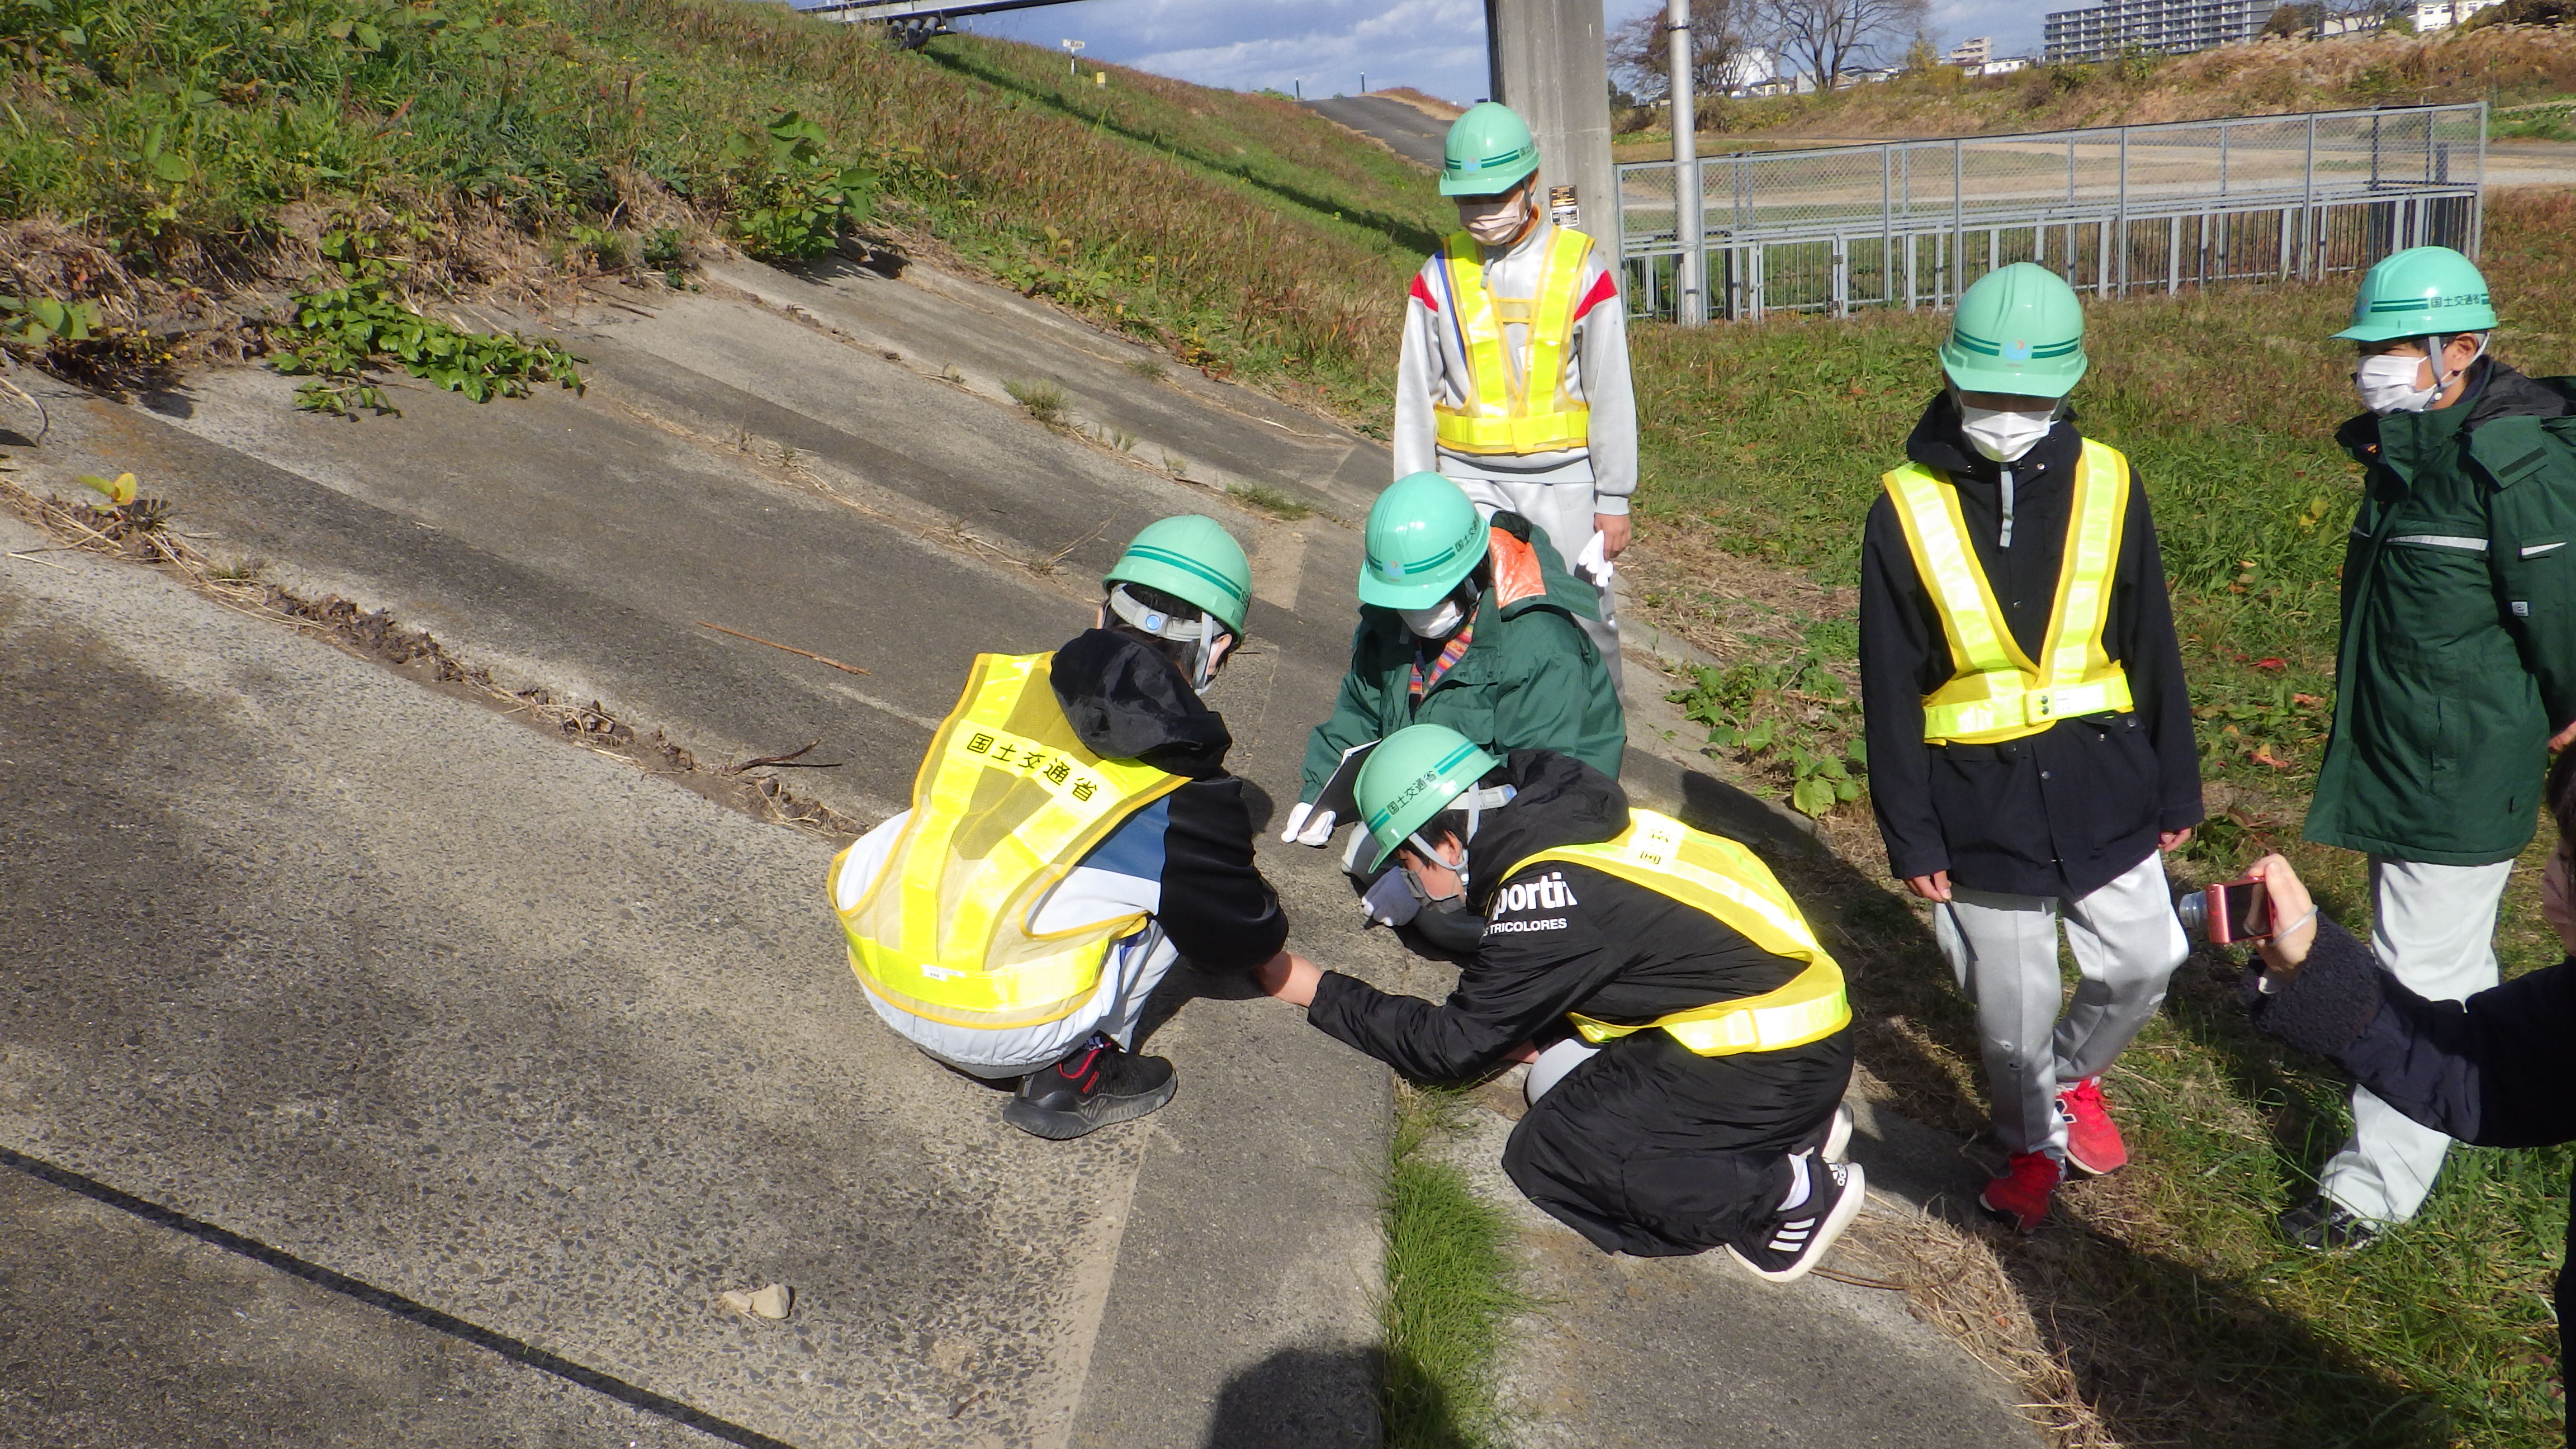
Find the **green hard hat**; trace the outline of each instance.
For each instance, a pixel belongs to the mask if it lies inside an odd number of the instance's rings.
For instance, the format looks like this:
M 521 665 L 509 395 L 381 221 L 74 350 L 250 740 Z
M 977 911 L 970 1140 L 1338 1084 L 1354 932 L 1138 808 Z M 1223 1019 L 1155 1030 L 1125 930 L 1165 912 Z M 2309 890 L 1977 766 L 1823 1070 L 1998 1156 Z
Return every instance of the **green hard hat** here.
M 1370 510 L 1364 532 L 1364 558 L 1357 591 L 1361 602 L 1396 609 L 1431 607 L 1466 577 L 1485 556 L 1491 541 L 1486 519 L 1455 482 L 1434 472 L 1417 472 L 1398 480 L 1383 491 Z
M 2083 310 L 2071 286 L 2055 273 L 2034 263 L 2017 262 L 1990 272 L 1965 289 L 1954 312 L 1950 336 L 1938 351 L 1945 375 L 1959 391 L 2065 398 L 2085 374 L 2089 364 L 2082 347 Z
M 2491 330 L 2498 325 L 2486 280 L 2476 265 L 2458 251 L 2443 246 L 2423 246 L 2396 252 L 2373 267 L 2365 276 L 2356 295 L 2352 325 L 2333 336 L 2363 343 Z
M 1433 723 L 1410 726 L 1385 737 L 1363 761 L 1353 790 L 1361 818 L 1375 845 L 1366 867 L 1374 871 L 1398 846 L 1501 762 L 1454 729 Z
M 1443 196 L 1483 196 L 1507 192 L 1539 168 L 1538 146 L 1525 121 L 1506 105 L 1488 101 L 1472 106 L 1453 123 L 1446 135 L 1440 190 Z
M 1248 559 L 1238 542 L 1215 520 L 1199 515 L 1183 515 L 1152 522 L 1137 535 L 1103 579 L 1104 586 L 1124 581 L 1158 589 L 1197 607 L 1241 638 L 1252 590 Z

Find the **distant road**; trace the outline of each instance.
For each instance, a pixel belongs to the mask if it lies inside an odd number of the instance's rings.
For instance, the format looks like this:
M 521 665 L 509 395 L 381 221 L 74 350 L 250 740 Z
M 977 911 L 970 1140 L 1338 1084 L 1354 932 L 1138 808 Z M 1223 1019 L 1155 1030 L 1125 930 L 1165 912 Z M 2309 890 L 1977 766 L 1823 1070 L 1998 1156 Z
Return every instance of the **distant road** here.
M 1379 140 L 1404 157 L 1437 170 L 1442 164 L 1446 124 L 1401 101 L 1381 96 L 1368 95 L 1307 101 L 1307 107 L 1333 121 Z

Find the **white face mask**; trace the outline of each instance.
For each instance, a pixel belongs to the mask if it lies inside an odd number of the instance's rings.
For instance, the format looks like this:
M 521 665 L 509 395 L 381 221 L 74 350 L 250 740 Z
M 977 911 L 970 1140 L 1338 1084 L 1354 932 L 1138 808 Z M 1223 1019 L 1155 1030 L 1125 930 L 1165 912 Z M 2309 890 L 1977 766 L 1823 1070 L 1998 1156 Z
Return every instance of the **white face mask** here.
M 2054 425 L 2054 411 L 2031 413 L 1981 408 L 1961 402 L 1960 407 L 1963 433 L 1980 454 L 1993 462 L 2016 462 L 2048 435 Z
M 1410 631 L 1417 636 L 1426 639 L 1444 639 L 1455 633 L 1466 616 L 1458 593 L 1453 592 L 1429 609 L 1397 611 Z
M 1526 227 L 1529 218 L 1528 195 L 1522 192 L 1515 192 L 1506 197 L 1487 203 L 1462 202 L 1457 206 L 1462 226 L 1481 246 L 1505 246 L 1518 239 Z
M 2397 412 L 2423 412 L 2430 406 L 2440 391 L 2439 387 L 2418 387 L 2417 382 L 2425 367 L 2425 358 L 2389 355 L 2374 355 L 2361 358 L 2355 376 L 2356 390 L 2363 405 L 2374 414 L 2385 415 Z

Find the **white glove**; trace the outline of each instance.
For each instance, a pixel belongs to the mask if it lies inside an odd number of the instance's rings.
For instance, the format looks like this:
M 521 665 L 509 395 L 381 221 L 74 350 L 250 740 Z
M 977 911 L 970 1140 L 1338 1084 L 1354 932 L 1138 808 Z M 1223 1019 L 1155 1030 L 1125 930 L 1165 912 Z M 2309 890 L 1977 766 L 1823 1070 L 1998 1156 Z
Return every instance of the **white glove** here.
M 1616 568 L 1606 555 L 1604 534 L 1596 530 L 1574 560 L 1573 569 L 1599 588 L 1608 588 Z
M 1423 903 L 1410 887 L 1406 872 L 1399 868 L 1388 872 L 1361 897 L 1361 909 L 1372 923 L 1393 927 L 1406 924 L 1417 916 Z
M 1330 810 L 1316 811 L 1311 802 L 1301 802 L 1292 808 L 1280 836 L 1282 843 L 1300 843 L 1318 848 L 1328 844 L 1337 820 L 1336 813 Z

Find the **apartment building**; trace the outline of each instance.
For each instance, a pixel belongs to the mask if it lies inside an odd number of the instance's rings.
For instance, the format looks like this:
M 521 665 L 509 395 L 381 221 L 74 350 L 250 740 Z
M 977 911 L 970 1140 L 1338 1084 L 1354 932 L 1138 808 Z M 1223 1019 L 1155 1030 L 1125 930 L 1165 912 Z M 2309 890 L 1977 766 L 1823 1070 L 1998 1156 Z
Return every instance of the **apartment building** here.
M 2260 34 L 2280 0 L 2103 0 L 2099 5 L 2047 14 L 2044 24 L 2044 57 L 2050 64 L 2090 62 L 2112 58 L 2131 50 L 2175 55 L 2253 39 Z

